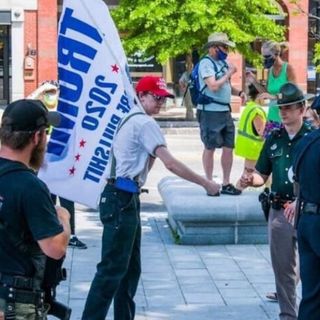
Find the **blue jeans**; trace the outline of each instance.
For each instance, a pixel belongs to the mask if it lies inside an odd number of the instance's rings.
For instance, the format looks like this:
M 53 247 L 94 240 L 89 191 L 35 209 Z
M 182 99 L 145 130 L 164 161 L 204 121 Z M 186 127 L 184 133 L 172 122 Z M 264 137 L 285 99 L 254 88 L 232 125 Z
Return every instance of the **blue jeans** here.
M 112 301 L 114 298 L 114 320 L 130 320 L 134 319 L 135 311 L 135 304 L 133 299 L 137 289 L 141 271 L 141 258 L 140 254 L 141 240 L 140 205 L 138 194 L 133 194 L 115 189 L 114 186 L 107 185 L 102 193 L 100 203 L 100 218 L 103 224 L 102 247 L 102 253 L 101 260 L 97 266 L 97 270 L 89 291 L 82 317 L 83 320 L 104 320 L 106 316 Z

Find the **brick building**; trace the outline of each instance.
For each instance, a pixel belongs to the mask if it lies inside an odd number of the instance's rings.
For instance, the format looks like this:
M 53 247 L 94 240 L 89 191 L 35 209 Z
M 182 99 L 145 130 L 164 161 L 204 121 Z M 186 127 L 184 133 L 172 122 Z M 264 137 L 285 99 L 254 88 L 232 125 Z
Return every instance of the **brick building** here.
M 56 47 L 58 14 L 63 0 L 1 0 L 0 5 L 0 104 L 4 105 L 11 101 L 25 96 L 35 89 L 42 81 L 57 78 L 57 60 Z M 273 17 L 289 26 L 287 36 L 290 49 L 288 57 L 290 63 L 294 65 L 297 75 L 298 84 L 306 90 L 307 82 L 308 54 L 308 16 L 292 14 L 293 10 L 289 0 L 278 1 L 283 11 L 287 16 Z M 175 86 L 180 70 L 178 61 L 174 59 L 160 71 L 169 83 Z M 232 54 L 230 60 L 237 65 L 238 70 L 244 70 L 245 62 L 239 54 Z M 242 72 L 238 72 L 233 81 L 234 85 L 240 88 L 243 83 Z M 300 4 L 305 11 L 309 10 L 314 0 L 310 0 L 310 6 L 308 0 L 301 0 Z M 118 1 L 114 0 L 104 0 L 110 6 L 116 6 Z M 145 72 L 149 73 L 153 71 L 141 69 L 141 73 L 133 71 L 137 76 Z M 155 65 L 155 72 L 159 73 L 159 66 Z M 233 106 L 237 109 L 237 100 Z

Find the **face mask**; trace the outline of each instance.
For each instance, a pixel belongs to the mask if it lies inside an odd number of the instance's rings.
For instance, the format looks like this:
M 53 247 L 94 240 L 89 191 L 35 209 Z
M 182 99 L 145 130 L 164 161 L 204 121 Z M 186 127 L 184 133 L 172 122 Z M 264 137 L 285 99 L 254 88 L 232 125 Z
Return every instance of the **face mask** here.
M 264 56 L 264 68 L 269 69 L 272 67 L 275 61 L 275 58 L 270 55 L 271 56 Z
M 219 48 L 216 49 L 218 49 L 217 54 L 217 59 L 220 60 L 226 60 L 226 59 L 228 55 L 228 54 L 224 52 Z
M 316 126 L 315 127 L 312 121 L 308 119 L 304 119 L 305 126 L 306 124 L 309 128 L 313 129 L 317 129 Z

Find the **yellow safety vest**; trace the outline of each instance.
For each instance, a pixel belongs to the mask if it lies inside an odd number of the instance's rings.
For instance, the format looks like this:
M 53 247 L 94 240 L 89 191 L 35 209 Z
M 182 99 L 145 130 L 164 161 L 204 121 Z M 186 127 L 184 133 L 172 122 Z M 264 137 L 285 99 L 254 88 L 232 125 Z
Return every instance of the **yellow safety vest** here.
M 256 116 L 259 116 L 265 120 L 266 120 L 266 114 L 264 110 L 258 105 L 254 101 L 249 101 L 246 106 L 242 113 L 239 124 L 236 141 L 235 148 L 235 154 L 250 160 L 257 160 L 259 156 L 261 149 L 263 145 L 264 139 L 257 134 L 254 129 L 253 121 Z

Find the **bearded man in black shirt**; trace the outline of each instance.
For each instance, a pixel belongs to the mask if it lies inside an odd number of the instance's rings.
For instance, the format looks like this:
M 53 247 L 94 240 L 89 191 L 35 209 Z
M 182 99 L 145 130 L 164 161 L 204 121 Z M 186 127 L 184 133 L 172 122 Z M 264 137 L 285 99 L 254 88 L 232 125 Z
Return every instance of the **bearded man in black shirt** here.
M 46 319 L 46 307 L 44 303 L 42 287 L 44 270 L 47 257 L 59 259 L 65 255 L 70 235 L 69 212 L 63 208 L 54 206 L 47 186 L 36 176 L 35 171 L 39 169 L 43 161 L 46 144 L 46 129 L 51 125 L 59 125 L 59 113 L 48 112 L 43 103 L 37 100 L 24 99 L 13 102 L 7 106 L 3 114 L 0 132 L 1 147 L 0 152 L 0 319 L 2 314 L 6 319 Z

